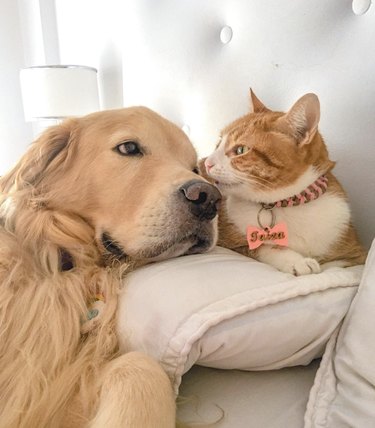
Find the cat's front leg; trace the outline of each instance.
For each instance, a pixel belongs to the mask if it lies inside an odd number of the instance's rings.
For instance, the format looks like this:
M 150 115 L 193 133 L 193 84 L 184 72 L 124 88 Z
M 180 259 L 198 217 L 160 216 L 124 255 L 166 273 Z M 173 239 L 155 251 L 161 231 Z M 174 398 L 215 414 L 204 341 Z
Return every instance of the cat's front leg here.
M 317 260 L 306 257 L 295 251 L 288 248 L 271 246 L 269 245 L 263 245 L 256 250 L 256 258 L 260 261 L 271 265 L 283 272 L 290 273 L 297 276 L 321 272 L 321 268 Z

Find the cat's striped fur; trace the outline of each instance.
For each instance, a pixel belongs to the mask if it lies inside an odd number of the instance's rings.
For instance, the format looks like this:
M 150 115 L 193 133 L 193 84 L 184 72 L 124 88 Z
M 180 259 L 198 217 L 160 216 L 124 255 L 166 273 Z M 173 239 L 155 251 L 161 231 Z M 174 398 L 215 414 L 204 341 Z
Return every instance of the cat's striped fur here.
M 351 221 L 351 215 L 347 197 L 344 190 L 331 171 L 335 164 L 329 158 L 325 143 L 318 129 L 320 114 L 319 100 L 315 94 L 308 94 L 299 99 L 287 113 L 271 111 L 263 105 L 251 91 L 252 112 L 238 119 L 222 130 L 220 141 L 214 153 L 201 163 L 202 172 L 218 185 L 225 198 L 219 218 L 219 245 L 232 249 L 270 264 L 283 271 L 299 275 L 320 272 L 322 263 L 331 262 L 341 266 L 360 264 L 364 262 L 366 254 L 359 242 Z M 286 222 L 288 229 L 288 248 L 280 247 L 267 243 L 255 250 L 249 251 L 246 235 L 247 225 L 258 226 L 257 216 L 263 203 L 270 203 L 299 194 L 323 174 L 328 178 L 327 192 L 312 202 L 291 207 L 277 207 L 273 209 L 277 222 Z

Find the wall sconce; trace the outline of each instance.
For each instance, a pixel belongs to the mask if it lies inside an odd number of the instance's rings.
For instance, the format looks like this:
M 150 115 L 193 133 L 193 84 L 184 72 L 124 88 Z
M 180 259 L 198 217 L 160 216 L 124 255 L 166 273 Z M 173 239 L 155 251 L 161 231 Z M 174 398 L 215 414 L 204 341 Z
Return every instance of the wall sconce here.
M 95 68 L 85 66 L 69 65 L 47 65 L 24 68 L 20 72 L 20 77 L 25 119 L 27 121 L 39 121 L 39 132 L 46 127 L 59 122 L 66 117 L 79 116 L 85 115 L 100 110 L 98 90 L 97 71 Z

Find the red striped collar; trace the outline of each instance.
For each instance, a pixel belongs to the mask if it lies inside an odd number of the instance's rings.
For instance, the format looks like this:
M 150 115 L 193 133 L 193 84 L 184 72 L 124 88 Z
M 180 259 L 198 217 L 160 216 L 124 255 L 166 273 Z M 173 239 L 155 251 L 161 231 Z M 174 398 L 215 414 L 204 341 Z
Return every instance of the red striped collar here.
M 328 185 L 328 179 L 326 175 L 321 175 L 317 180 L 306 188 L 306 189 L 295 195 L 278 201 L 273 203 L 263 203 L 261 204 L 264 209 L 269 210 L 275 208 L 298 206 L 307 203 L 316 199 L 325 193 L 327 189 Z

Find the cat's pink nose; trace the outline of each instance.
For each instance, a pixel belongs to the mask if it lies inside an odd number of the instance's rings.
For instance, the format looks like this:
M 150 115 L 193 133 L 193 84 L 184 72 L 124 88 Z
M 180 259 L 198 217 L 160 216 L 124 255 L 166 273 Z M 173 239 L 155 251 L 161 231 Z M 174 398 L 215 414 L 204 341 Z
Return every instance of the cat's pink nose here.
M 208 173 L 213 166 L 214 166 L 208 158 L 205 161 L 205 166 Z

